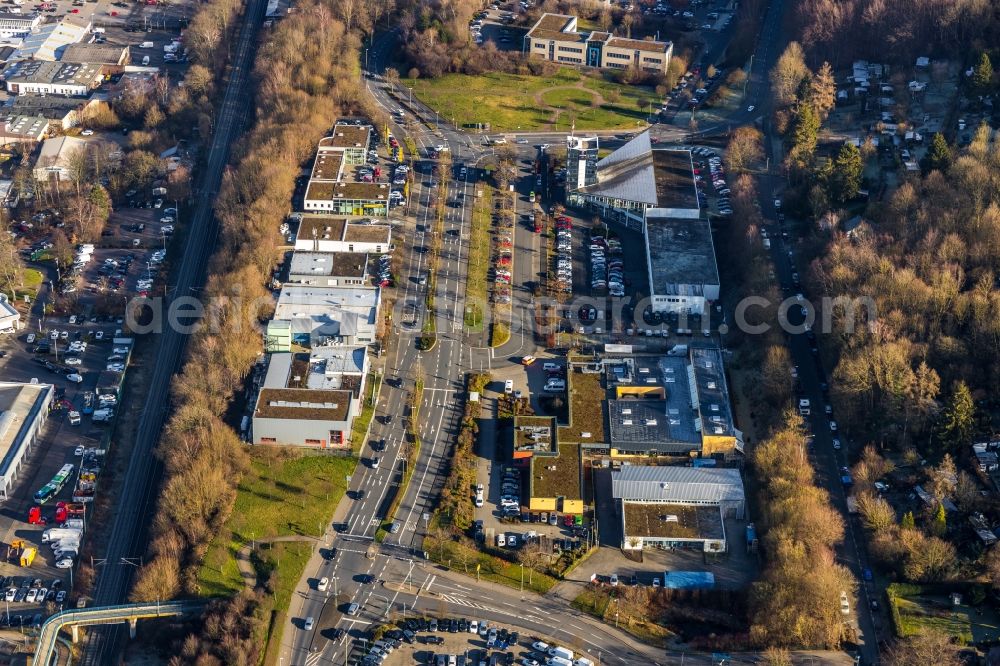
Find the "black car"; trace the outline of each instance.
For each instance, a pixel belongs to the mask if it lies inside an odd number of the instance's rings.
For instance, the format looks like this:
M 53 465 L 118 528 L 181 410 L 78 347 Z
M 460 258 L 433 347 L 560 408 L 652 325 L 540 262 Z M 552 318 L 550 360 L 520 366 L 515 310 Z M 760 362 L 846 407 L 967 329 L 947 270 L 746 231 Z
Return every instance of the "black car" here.
M 432 635 L 425 638 L 425 642 L 428 644 L 441 645 L 445 640 L 441 637 Z
M 448 629 L 449 633 L 458 633 L 459 629 L 459 624 L 458 620 L 452 619 L 449 623 L 449 627 Z
M 406 629 L 402 631 L 403 636 L 403 640 L 409 643 L 414 643 L 415 639 L 415 633 L 410 629 Z

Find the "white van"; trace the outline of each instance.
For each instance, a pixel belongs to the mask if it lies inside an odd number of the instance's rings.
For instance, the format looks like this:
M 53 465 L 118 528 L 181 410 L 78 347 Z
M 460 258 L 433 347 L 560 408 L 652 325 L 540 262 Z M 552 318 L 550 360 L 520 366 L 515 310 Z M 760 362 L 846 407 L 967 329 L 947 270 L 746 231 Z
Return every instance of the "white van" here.
M 547 372 L 556 372 L 561 370 L 562 366 L 557 363 L 547 362 L 543 364 L 543 370 Z
M 543 390 L 546 392 L 560 392 L 566 390 L 566 385 L 565 380 L 559 379 L 550 379 L 545 385 Z
M 504 394 L 513 394 L 513 381 L 509 379 L 504 382 Z

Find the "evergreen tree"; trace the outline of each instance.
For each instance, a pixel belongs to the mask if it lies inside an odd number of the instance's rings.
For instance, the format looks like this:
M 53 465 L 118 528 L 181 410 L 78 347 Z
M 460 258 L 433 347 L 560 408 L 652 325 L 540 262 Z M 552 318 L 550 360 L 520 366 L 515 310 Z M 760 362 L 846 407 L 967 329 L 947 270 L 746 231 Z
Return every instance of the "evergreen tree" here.
M 935 537 L 943 537 L 947 531 L 946 514 L 943 504 L 939 503 L 936 510 L 931 526 L 931 531 Z
M 988 93 L 992 86 L 993 68 L 991 61 L 987 53 L 983 52 L 978 63 L 973 69 L 971 80 L 973 88 L 977 93 L 982 94 Z
M 820 124 L 820 120 L 814 108 L 809 103 L 801 103 L 798 108 L 792 135 L 792 148 L 790 152 L 791 159 L 801 167 L 807 167 L 811 164 L 817 143 Z
M 964 381 L 958 381 L 942 414 L 938 430 L 938 437 L 944 447 L 950 450 L 956 450 L 970 443 L 975 428 L 975 407 L 970 390 Z
M 915 522 L 914 517 L 912 512 L 908 511 L 902 517 L 900 525 L 902 529 L 915 529 Z
M 827 182 L 829 195 L 832 200 L 842 203 L 847 201 L 856 196 L 861 186 L 864 164 L 860 151 L 855 145 L 848 143 L 842 147 L 829 172 Z
M 951 151 L 944 136 L 940 133 L 934 133 L 930 148 L 923 159 L 921 165 L 925 173 L 935 170 L 946 171 L 950 165 L 952 160 L 952 156 Z

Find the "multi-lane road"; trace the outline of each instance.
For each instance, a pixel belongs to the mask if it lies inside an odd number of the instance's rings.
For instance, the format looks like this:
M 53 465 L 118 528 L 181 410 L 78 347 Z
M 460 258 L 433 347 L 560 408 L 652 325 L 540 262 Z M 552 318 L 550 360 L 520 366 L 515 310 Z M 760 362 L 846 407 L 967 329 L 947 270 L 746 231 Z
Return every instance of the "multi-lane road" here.
M 463 334 L 465 261 L 476 170 L 471 168 L 489 151 L 478 137 L 435 122 L 435 114 L 410 98 L 404 106 L 411 122 L 392 131 L 410 136 L 417 145 L 415 184 L 410 200 L 405 267 L 400 279 L 399 305 L 413 303 L 422 311 L 425 294 L 419 278 L 426 274 L 426 251 L 434 221 L 431 179 L 436 164 L 424 158 L 428 147 L 448 145 L 453 165 L 468 164 L 470 180 L 456 180 L 454 169 L 446 184 L 448 205 L 435 294 L 438 345 L 424 354 L 416 350 L 413 331 L 399 330 L 398 344 L 390 350 L 377 412 L 368 441 L 386 441 L 378 470 L 363 464 L 351 480 L 351 496 L 364 489 L 364 498 L 341 505 L 330 530 L 309 564 L 292 601 L 280 656 L 291 664 L 344 664 L 354 642 L 352 631 L 365 629 L 392 611 L 422 609 L 488 619 L 573 643 L 610 663 L 674 663 L 682 659 L 634 643 L 624 634 L 593 621 L 556 601 L 534 598 L 529 602 L 506 588 L 483 584 L 429 567 L 422 557 L 422 535 L 445 469 L 448 448 L 457 434 L 462 376 L 468 371 L 511 361 L 508 355 L 534 352 L 533 338 L 516 332 L 502 359 Z M 718 126 L 701 128 L 701 135 L 768 118 L 770 111 L 767 74 L 784 45 L 780 32 L 782 3 L 774 0 L 765 17 L 743 106 Z M 526 193 L 536 188 L 521 163 L 516 193 L 514 311 L 530 321 L 531 295 L 524 285 L 535 280 L 540 270 L 539 236 L 525 227 L 522 217 L 532 209 Z M 426 382 L 418 421 L 423 444 L 411 481 L 395 515 L 400 527 L 380 544 L 373 539 L 403 467 L 404 409 L 418 372 Z M 869 664 L 877 654 L 867 602 L 857 608 L 862 653 Z M 390 32 L 374 42 L 367 57 L 369 72 L 381 72 L 395 38 Z M 378 76 L 365 82 L 375 100 L 389 112 L 402 106 Z M 697 141 L 678 128 L 659 124 L 652 131 L 663 142 Z M 861 580 L 862 561 L 853 547 L 840 554 Z M 769 207 L 777 176 L 768 174 L 761 179 L 761 196 Z M 825 468 L 823 478 L 835 478 L 839 461 L 821 455 L 816 462 Z M 531 144 L 563 141 L 563 134 L 529 134 Z M 792 351 L 798 361 L 803 351 L 811 364 L 809 346 L 793 338 Z M 819 391 L 814 374 L 806 371 L 801 378 L 806 391 Z M 520 160 L 532 154 L 532 145 L 515 147 Z M 349 617 L 342 612 L 351 602 L 359 604 L 359 614 Z M 830 661 L 832 654 L 800 656 L 796 659 Z M 324 593 L 315 588 L 321 576 L 332 581 Z M 782 280 L 790 278 L 787 259 L 779 273 Z M 304 620 L 312 616 L 316 629 L 305 631 Z M 364 460 L 372 454 L 366 444 Z

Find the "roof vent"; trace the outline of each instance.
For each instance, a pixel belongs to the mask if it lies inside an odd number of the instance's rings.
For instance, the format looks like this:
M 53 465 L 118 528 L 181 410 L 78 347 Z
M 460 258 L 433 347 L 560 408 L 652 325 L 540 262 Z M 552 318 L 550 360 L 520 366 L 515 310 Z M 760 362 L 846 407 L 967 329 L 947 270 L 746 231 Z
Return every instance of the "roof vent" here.
M 645 421 L 645 425 L 650 426 L 656 426 L 657 424 L 657 420 L 655 419 L 646 419 Z
M 629 415 L 633 412 L 631 410 L 630 408 L 626 408 L 622 410 L 622 414 Z
M 677 515 L 673 514 L 668 514 L 661 517 L 661 521 L 669 523 L 678 523 L 679 519 Z
M 630 419 L 626 419 L 622 421 L 622 425 L 629 426 L 633 425 L 633 421 Z
M 710 382 L 707 382 L 706 387 L 709 389 L 714 390 L 718 387 L 717 386 L 716 382 L 712 381 L 708 381 Z

